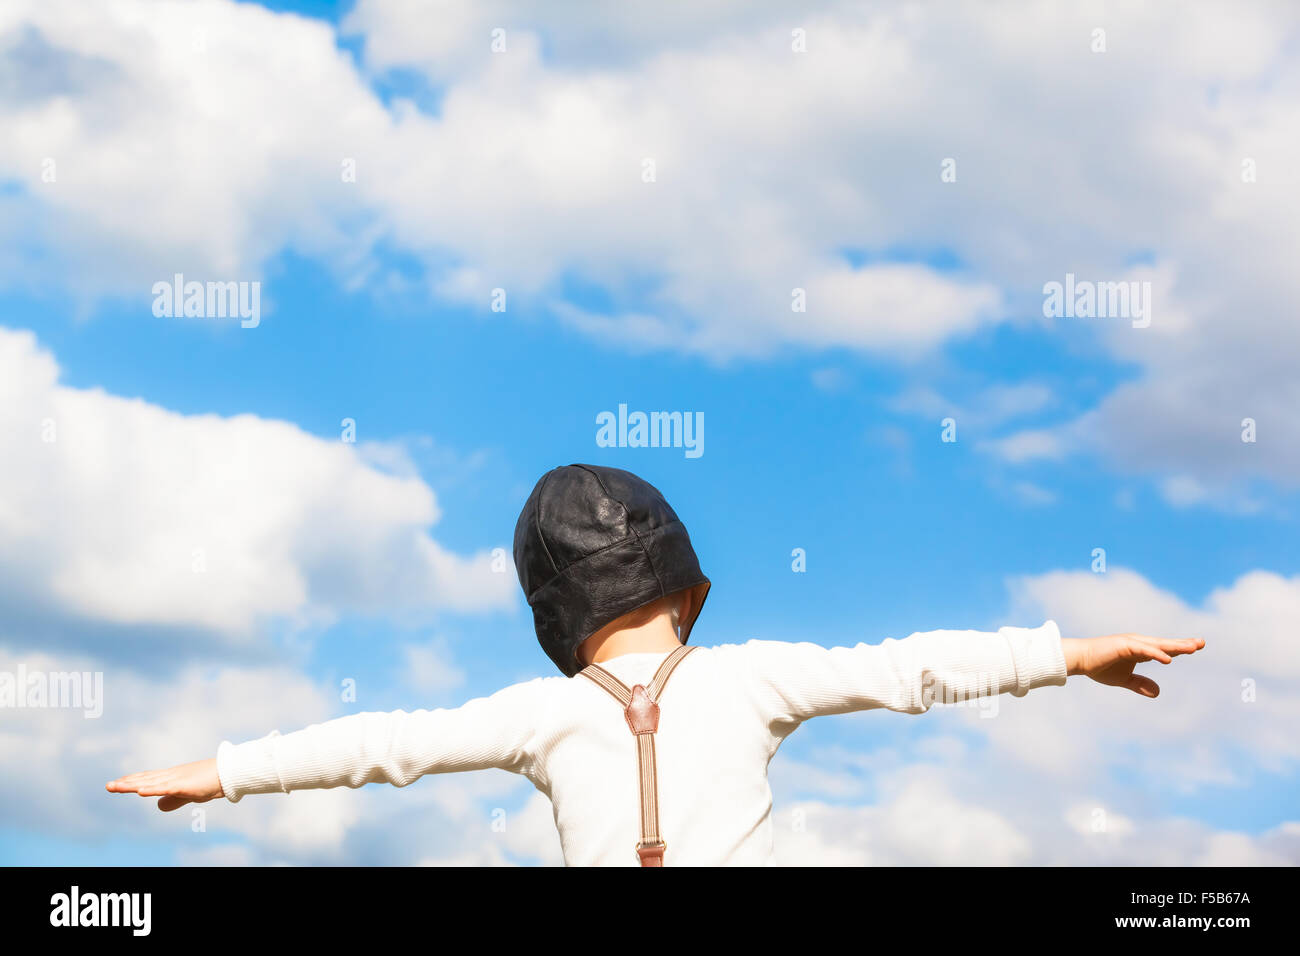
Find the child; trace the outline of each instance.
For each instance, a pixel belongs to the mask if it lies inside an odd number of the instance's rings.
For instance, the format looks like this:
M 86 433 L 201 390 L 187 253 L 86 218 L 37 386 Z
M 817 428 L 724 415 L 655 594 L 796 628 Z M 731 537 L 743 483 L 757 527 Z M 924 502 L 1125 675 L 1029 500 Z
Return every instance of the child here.
M 1158 685 L 1134 672 L 1134 664 L 1195 652 L 1204 640 L 1169 640 L 1126 634 L 1082 640 L 1062 639 L 1053 621 L 1036 628 L 1004 627 L 994 633 L 940 630 L 853 648 L 767 641 L 703 648 L 686 644 L 709 589 L 684 527 L 657 489 L 624 470 L 575 464 L 554 469 L 540 479 L 518 517 L 513 554 L 541 646 L 564 675 L 522 682 L 454 709 L 361 713 L 243 744 L 221 743 L 216 758 L 127 776 L 107 784 L 107 790 L 159 797 L 162 811 L 223 796 L 234 803 L 251 794 L 385 782 L 404 787 L 424 774 L 499 768 L 522 774 L 551 799 L 566 865 L 665 865 L 768 864 L 772 862 L 771 796 L 766 767 L 782 741 L 810 717 L 876 708 L 923 714 L 935 700 L 953 702 L 1005 691 L 1017 696 L 1079 674 L 1154 698 Z

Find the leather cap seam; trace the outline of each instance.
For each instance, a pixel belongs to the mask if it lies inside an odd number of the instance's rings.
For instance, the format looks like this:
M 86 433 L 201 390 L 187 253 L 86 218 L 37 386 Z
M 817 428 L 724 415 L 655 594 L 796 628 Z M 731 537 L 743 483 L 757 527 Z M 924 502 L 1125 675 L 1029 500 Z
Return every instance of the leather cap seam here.
M 552 554 L 541 527 L 541 516 L 545 487 L 557 469 L 552 469 L 543 479 L 537 490 L 537 505 L 534 516 L 534 523 L 538 539 L 556 575 L 561 574 L 560 569 Z
M 633 531 L 623 538 L 584 555 L 579 559 L 570 563 L 562 570 L 558 570 L 553 577 L 538 585 L 528 597 L 531 607 L 532 597 L 568 573 L 590 559 L 598 556 L 614 548 L 625 545 L 634 540 L 641 548 L 644 553 L 645 549 L 641 536 L 638 532 Z M 679 518 L 650 530 L 655 534 L 674 525 L 682 524 Z M 648 554 L 645 553 L 662 591 L 663 586 L 658 572 Z

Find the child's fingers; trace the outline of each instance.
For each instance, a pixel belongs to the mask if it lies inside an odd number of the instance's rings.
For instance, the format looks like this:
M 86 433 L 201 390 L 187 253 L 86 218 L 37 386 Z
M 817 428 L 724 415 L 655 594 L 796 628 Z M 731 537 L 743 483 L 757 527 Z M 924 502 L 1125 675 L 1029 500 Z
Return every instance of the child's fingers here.
M 133 774 L 108 783 L 106 787 L 110 792 L 135 793 L 141 796 L 155 796 L 164 795 L 174 791 L 174 777 L 166 771 L 150 771 Z
M 1172 657 L 1159 647 L 1131 639 L 1127 648 L 1129 658 L 1140 661 L 1155 660 L 1165 664 L 1171 663 Z
M 1158 646 L 1172 657 L 1194 653 L 1199 648 L 1195 642 L 1189 641 L 1161 641 Z
M 142 797 L 175 795 L 185 793 L 185 788 L 169 778 L 162 778 L 140 785 L 136 792 Z
M 1154 681 L 1147 677 L 1134 673 L 1128 678 L 1124 685 L 1127 688 L 1143 696 L 1150 698 L 1156 698 L 1159 693 L 1159 685 Z
M 1205 647 L 1205 640 L 1198 638 L 1180 639 L 1158 638 L 1137 634 L 1129 636 L 1147 645 L 1159 648 L 1171 656 L 1176 656 L 1193 653 Z
M 112 792 L 137 792 L 139 787 L 148 783 L 155 777 L 156 772 L 148 771 L 131 774 L 109 782 L 105 787 Z

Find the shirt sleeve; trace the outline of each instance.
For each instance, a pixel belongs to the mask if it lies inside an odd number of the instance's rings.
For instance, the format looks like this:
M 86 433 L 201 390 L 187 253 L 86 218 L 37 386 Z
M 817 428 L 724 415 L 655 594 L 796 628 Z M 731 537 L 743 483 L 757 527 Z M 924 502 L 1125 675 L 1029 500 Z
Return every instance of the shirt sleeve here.
M 1035 628 L 1004 627 L 993 633 L 968 630 L 939 630 L 912 634 L 904 639 L 887 639 L 878 645 L 826 648 L 810 643 L 751 641 L 746 644 L 753 688 L 759 706 L 769 723 L 797 724 L 811 717 L 878 708 L 913 714 L 925 713 L 934 702 L 953 703 L 1006 692 L 1018 697 L 1037 687 L 1066 684 L 1066 668 L 1059 630 L 1054 620 Z
M 217 751 L 217 769 L 223 792 L 232 803 L 246 795 L 344 786 L 354 788 L 377 781 L 403 787 L 425 774 L 498 768 L 526 774 L 532 769 L 531 745 L 546 677 L 512 686 L 452 709 L 360 713 L 317 724 L 283 736 L 275 731 L 263 738 L 238 745 L 223 740 Z

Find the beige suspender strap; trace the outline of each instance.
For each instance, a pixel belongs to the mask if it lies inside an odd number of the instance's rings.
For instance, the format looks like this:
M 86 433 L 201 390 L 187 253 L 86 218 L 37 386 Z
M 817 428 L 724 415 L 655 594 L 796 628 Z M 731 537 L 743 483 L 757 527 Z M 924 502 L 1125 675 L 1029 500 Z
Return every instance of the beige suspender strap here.
M 686 655 L 693 651 L 696 647 L 683 645 L 674 650 L 660 666 L 652 678 L 649 689 L 649 695 L 652 700 L 658 701 L 663 689 L 673 672 Z
M 587 677 L 603 688 L 618 700 L 621 705 L 626 707 L 631 699 L 631 692 L 629 688 L 607 671 L 596 664 L 592 664 L 580 671 L 581 676 Z
M 659 832 L 656 758 L 654 741 L 659 719 L 659 697 L 672 673 L 683 658 L 695 648 L 683 645 L 675 649 L 660 666 L 651 680 L 649 689 L 639 684 L 629 688 L 607 671 L 594 663 L 579 672 L 610 693 L 623 706 L 626 721 L 637 742 L 641 816 L 641 836 L 635 848 L 642 867 L 662 867 L 666 845 Z

